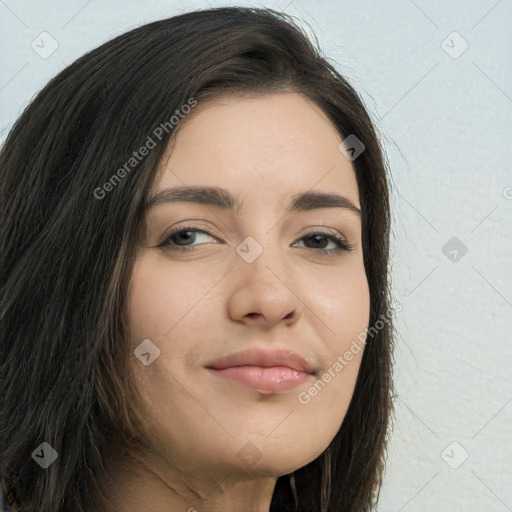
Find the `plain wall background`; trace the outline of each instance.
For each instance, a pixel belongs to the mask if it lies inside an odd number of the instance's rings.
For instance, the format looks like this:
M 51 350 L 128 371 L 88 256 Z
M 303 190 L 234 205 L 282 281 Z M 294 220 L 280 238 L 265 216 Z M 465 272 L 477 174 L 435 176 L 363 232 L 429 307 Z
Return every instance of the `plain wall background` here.
M 512 320 L 512 276 L 510 271 L 512 242 L 512 0 L 481 0 L 446 2 L 433 0 L 351 1 L 278 0 L 265 3 L 155 0 L 135 1 L 69 0 L 65 1 L 1 0 L 0 5 L 1 60 L 0 97 L 1 108 L 0 135 L 2 141 L 28 102 L 52 77 L 78 57 L 112 37 L 145 23 L 190 10 L 226 5 L 264 5 L 298 17 L 308 32 L 314 31 L 324 53 L 359 91 L 383 137 L 392 173 L 393 215 L 393 286 L 395 300 L 403 306 L 395 321 L 400 334 L 396 350 L 396 422 L 378 512 L 450 510 L 455 511 L 512 511 L 512 426 L 512 342 L 509 330 Z

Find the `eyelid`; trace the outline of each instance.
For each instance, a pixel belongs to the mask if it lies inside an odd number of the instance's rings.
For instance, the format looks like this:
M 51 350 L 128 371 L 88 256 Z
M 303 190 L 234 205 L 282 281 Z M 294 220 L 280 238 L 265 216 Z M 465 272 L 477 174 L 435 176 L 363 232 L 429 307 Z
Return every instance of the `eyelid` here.
M 190 224 L 174 225 L 164 231 L 162 235 L 159 237 L 160 241 L 157 245 L 157 247 L 163 243 L 172 235 L 178 233 L 182 231 L 190 230 L 199 231 L 209 236 L 221 238 L 220 232 L 219 234 L 216 229 L 209 225 L 206 227 L 202 227 L 194 223 L 198 221 L 190 221 Z M 213 231 L 215 235 L 208 232 Z
M 159 237 L 160 241 L 165 241 L 170 234 L 174 234 L 176 232 L 187 230 L 194 230 L 201 231 L 206 234 L 212 236 L 214 236 L 207 231 L 212 231 L 217 238 L 222 238 L 221 233 L 209 223 L 208 226 L 202 227 L 194 223 L 199 222 L 203 219 L 197 219 L 192 221 L 183 221 L 183 225 L 174 225 L 165 230 L 161 236 Z M 348 242 L 346 236 L 340 231 L 331 227 L 323 225 L 315 225 L 304 228 L 304 234 L 298 236 L 303 237 L 311 234 L 316 230 L 321 230 L 324 232 L 343 238 L 343 240 Z M 233 230 L 229 230 L 232 234 Z M 189 224 L 185 223 L 189 222 Z

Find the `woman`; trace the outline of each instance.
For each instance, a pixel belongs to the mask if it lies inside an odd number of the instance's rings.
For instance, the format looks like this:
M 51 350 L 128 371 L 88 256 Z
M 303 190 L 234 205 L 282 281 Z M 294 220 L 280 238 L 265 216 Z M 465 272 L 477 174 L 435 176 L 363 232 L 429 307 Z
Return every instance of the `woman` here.
M 388 277 L 389 208 L 386 169 L 374 127 L 356 91 L 323 58 L 288 16 L 268 9 L 219 8 L 180 15 L 136 28 L 87 53 L 56 76 L 26 109 L 9 134 L 1 154 L 1 357 L 2 371 L 1 478 L 14 510 L 46 512 L 97 511 L 366 511 L 376 503 L 382 478 L 391 407 L 392 326 Z

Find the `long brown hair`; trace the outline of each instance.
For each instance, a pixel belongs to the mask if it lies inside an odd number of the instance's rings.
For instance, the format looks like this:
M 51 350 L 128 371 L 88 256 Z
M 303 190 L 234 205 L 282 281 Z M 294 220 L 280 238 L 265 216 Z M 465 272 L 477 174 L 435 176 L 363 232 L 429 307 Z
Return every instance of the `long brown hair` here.
M 106 453 L 126 454 L 144 447 L 137 397 L 130 372 L 128 345 L 129 324 L 126 315 L 127 288 L 135 255 L 135 242 L 145 216 L 145 202 L 159 162 L 176 129 L 162 130 L 149 154 L 112 178 L 157 128 L 193 97 L 197 102 L 223 94 L 292 91 L 306 95 L 328 115 L 343 138 L 353 133 L 366 148 L 354 162 L 363 216 L 363 253 L 371 300 L 370 327 L 391 310 L 388 271 L 390 223 L 388 179 L 383 153 L 376 131 L 360 97 L 343 76 L 322 55 L 290 16 L 268 9 L 232 7 L 196 11 L 144 25 L 119 36 L 84 55 L 53 78 L 23 112 L 11 131 L 0 154 L 0 195 L 2 214 L 0 221 L 0 360 L 1 368 L 0 477 L 15 506 L 25 512 L 82 512 L 109 507 L 99 489 L 107 474 Z M 392 408 L 392 321 L 390 317 L 366 344 L 353 397 L 341 428 L 324 453 L 308 465 L 277 480 L 270 511 L 367 512 L 377 500 L 384 469 L 386 442 Z M 30 456 L 44 440 L 59 453 L 57 461 L 43 471 Z

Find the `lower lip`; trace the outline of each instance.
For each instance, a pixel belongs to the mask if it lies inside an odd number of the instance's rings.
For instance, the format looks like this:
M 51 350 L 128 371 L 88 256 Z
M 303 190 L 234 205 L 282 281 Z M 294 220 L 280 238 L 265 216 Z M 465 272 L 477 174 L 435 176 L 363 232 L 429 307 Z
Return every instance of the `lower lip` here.
M 261 391 L 273 392 L 289 390 L 294 388 L 306 381 L 311 374 L 295 370 L 288 367 L 270 367 L 248 366 L 241 366 L 237 367 L 232 367 L 220 370 L 213 369 L 214 372 L 223 377 L 238 381 L 248 386 Z

